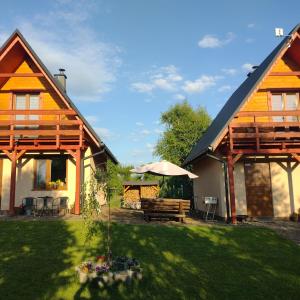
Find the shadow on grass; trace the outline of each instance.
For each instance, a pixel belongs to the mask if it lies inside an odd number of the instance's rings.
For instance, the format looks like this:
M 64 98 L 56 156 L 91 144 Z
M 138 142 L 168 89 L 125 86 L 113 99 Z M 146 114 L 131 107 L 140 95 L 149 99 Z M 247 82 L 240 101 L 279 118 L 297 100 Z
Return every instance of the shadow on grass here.
M 112 246 L 113 256 L 124 255 L 135 257 L 139 260 L 143 268 L 143 280 L 127 286 L 122 284 L 103 289 L 96 288 L 89 284 L 80 286 L 76 279 L 74 269 L 82 260 L 92 258 L 105 253 L 104 230 L 102 222 L 97 225 L 98 235 L 90 244 L 84 245 L 83 223 L 78 221 L 16 221 L 0 222 L 0 299 L 76 299 L 225 299 L 256 299 L 260 298 L 275 299 L 299 299 L 300 289 L 300 250 L 296 245 L 277 236 L 273 231 L 256 227 L 204 226 L 173 226 L 112 224 Z
M 0 223 L 0 299 L 29 299 L 33 300 L 38 299 L 49 299 L 53 298 L 58 289 L 67 285 L 71 278 L 63 272 L 72 266 L 71 257 L 66 253 L 66 249 L 75 243 L 75 238 L 70 233 L 65 222 L 61 221 L 50 222 L 42 221 L 9 221 Z
M 299 299 L 300 287 L 300 259 L 299 248 L 290 242 L 282 240 L 272 231 L 259 228 L 217 227 L 187 227 L 114 224 L 112 232 L 113 238 L 112 247 L 113 255 L 125 255 L 135 257 L 140 261 L 144 270 L 144 276 L 143 280 L 128 286 L 120 284 L 102 290 L 96 289 L 91 286 L 82 286 L 75 294 L 74 299 L 225 299 L 229 298 L 238 299 L 277 298 Z M 98 247 L 92 247 L 85 255 L 93 257 L 99 254 L 99 250 L 105 252 L 103 241 Z M 83 298 L 82 293 L 86 288 L 92 298 Z M 98 225 L 99 233 L 103 231 L 103 224 Z

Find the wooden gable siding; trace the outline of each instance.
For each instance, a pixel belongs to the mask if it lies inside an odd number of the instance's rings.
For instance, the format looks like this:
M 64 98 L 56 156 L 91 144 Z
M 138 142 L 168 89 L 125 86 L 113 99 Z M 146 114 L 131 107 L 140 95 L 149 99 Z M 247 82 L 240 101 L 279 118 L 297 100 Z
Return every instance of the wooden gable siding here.
M 300 89 L 300 76 L 278 76 L 268 75 L 261 83 L 258 90 L 248 99 L 245 104 L 240 111 L 267 111 L 271 110 L 271 109 L 268 97 L 268 91 L 275 89 L 283 89 L 281 90 L 290 89 Z M 283 57 L 276 62 L 272 68 L 270 73 L 277 72 L 283 72 L 300 71 L 300 67 L 296 63 L 289 59 L 285 57 Z M 249 117 L 240 117 L 233 120 L 233 122 L 249 122 L 253 121 L 253 118 Z M 261 122 L 269 122 L 269 117 L 257 117 L 256 121 Z
M 10 77 L 7 81 L 0 89 L 0 109 L 10 109 L 12 104 L 12 92 L 25 91 L 29 93 L 34 92 L 40 93 L 40 109 L 48 110 L 53 109 L 65 108 L 65 106 L 59 98 L 53 89 L 44 78 L 36 77 Z M 35 73 L 35 71 L 29 66 L 33 65 L 29 58 L 25 58 L 24 60 L 15 72 L 16 73 Z M 42 120 L 55 120 L 57 116 L 51 115 L 40 116 Z M 1 121 L 9 118 L 9 116 L 0 116 Z

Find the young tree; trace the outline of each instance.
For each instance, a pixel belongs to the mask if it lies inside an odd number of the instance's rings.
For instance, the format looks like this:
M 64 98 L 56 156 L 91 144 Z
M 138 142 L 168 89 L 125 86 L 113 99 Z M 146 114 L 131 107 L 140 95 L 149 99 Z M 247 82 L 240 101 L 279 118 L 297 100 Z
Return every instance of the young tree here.
M 161 115 L 161 122 L 165 125 L 166 129 L 155 147 L 155 154 L 162 158 L 178 165 L 181 165 L 190 152 L 192 148 L 198 140 L 203 134 L 211 123 L 211 119 L 205 108 L 201 107 L 194 109 L 192 107 L 186 100 L 182 103 L 176 104 Z

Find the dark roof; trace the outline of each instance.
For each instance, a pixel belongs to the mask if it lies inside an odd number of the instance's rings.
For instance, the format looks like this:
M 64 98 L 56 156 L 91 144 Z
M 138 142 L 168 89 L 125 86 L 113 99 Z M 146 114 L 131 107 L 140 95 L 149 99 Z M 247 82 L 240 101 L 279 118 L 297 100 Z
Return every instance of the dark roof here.
M 124 183 L 123 181 L 123 186 L 127 185 L 138 186 L 148 186 L 159 185 L 159 182 L 157 181 L 125 181 Z
M 10 42 L 15 36 L 19 36 L 22 41 L 26 46 L 32 54 L 38 63 L 42 68 L 55 86 L 60 92 L 70 105 L 72 108 L 78 115 L 81 118 L 85 125 L 94 137 L 98 142 L 99 143 L 99 147 L 103 147 L 108 156 L 116 163 L 118 163 L 118 160 L 116 158 L 109 149 L 102 141 L 101 139 L 88 122 L 83 116 L 69 97 L 63 89 L 61 85 L 55 79 L 52 74 L 44 64 L 38 56 L 24 37 L 18 29 L 16 29 L 1 47 L 0 52 L 4 51 L 3 50 Z
M 290 37 L 286 36 L 281 42 L 268 56 L 239 87 L 232 95 L 225 104 L 205 133 L 199 140 L 191 151 L 187 158 L 185 160 L 183 164 L 185 166 L 189 164 L 200 156 L 209 151 L 214 151 L 216 147 L 215 143 L 226 128 L 234 116 L 240 109 L 244 103 L 256 88 L 276 60 L 281 51 L 289 44 Z M 300 23 L 288 34 L 291 35 L 300 28 Z

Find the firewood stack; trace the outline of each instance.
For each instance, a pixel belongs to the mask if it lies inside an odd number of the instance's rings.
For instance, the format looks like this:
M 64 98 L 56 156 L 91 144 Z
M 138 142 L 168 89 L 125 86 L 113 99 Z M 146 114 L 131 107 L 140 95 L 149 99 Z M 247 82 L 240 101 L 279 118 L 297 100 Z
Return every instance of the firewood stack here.
M 154 199 L 158 197 L 159 193 L 159 187 L 158 182 L 155 181 L 151 182 L 144 182 L 140 181 L 142 182 L 124 182 L 123 185 L 123 198 L 124 202 L 130 204 L 128 203 L 138 202 L 142 200 L 140 199 Z

